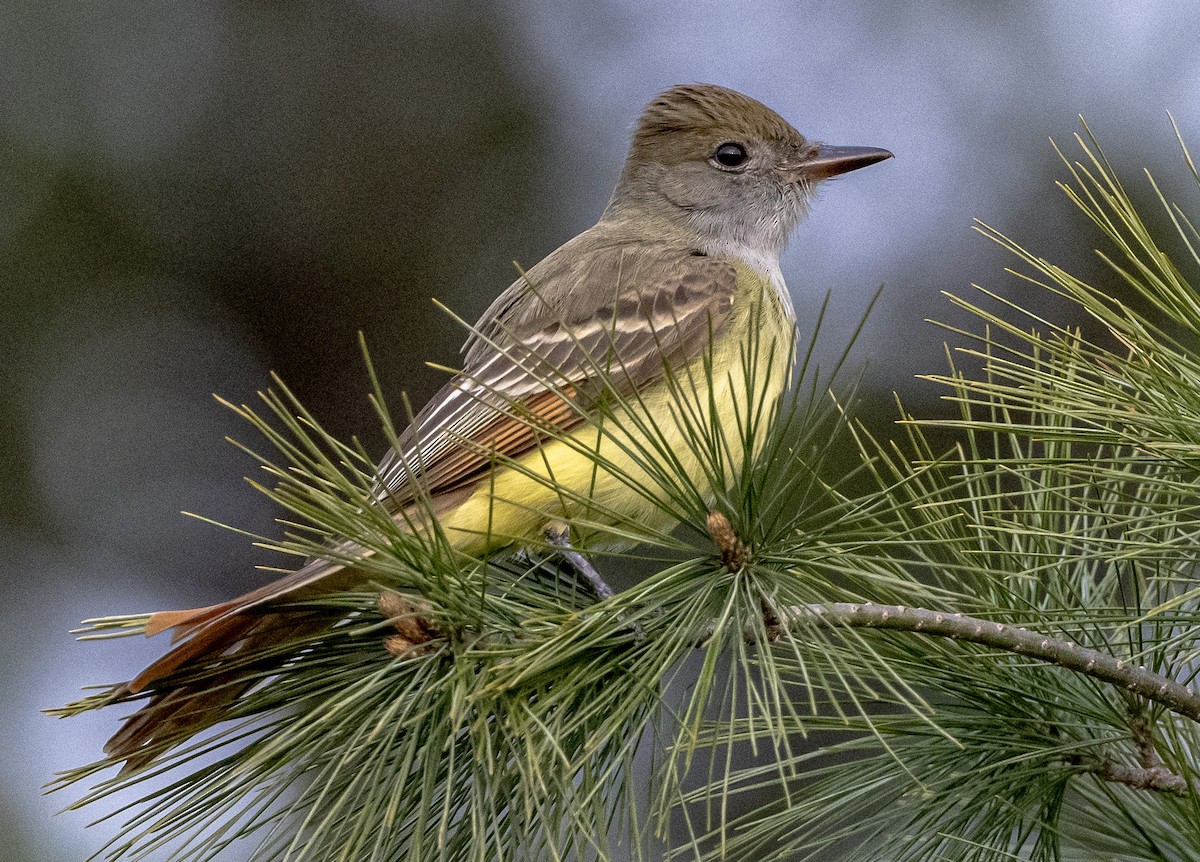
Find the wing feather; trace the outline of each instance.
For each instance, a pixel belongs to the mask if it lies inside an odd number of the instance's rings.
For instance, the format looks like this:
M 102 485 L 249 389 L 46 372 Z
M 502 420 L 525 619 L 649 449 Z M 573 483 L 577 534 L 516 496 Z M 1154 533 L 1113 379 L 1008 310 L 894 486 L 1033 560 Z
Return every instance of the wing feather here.
M 379 464 L 378 494 L 398 508 L 413 502 L 421 485 L 433 496 L 465 487 L 482 478 L 497 458 L 515 459 L 532 450 L 552 433 L 566 433 L 587 420 L 586 402 L 579 395 L 599 379 L 627 394 L 700 356 L 730 314 L 737 285 L 737 269 L 730 261 L 703 256 L 682 246 L 614 240 L 582 255 L 574 246 L 589 236 L 585 233 L 547 258 L 510 287 L 489 309 L 464 347 L 466 358 L 463 370 L 445 385 L 417 415 L 393 451 Z

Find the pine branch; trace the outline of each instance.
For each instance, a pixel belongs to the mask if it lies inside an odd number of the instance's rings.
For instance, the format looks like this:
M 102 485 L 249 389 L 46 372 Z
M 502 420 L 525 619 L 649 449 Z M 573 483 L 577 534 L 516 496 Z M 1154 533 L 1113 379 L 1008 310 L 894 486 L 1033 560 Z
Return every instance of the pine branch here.
M 1180 796 L 1189 796 L 1191 791 L 1186 779 L 1172 771 L 1164 765 L 1149 767 L 1133 766 L 1115 763 L 1107 758 L 1095 762 L 1079 761 L 1086 770 L 1102 780 L 1121 784 L 1134 789 L 1168 793 Z
M 946 613 L 927 609 L 884 604 L 839 602 L 826 604 L 811 604 L 779 609 L 779 630 L 767 632 L 772 637 L 810 624 L 832 629 L 842 627 L 887 629 L 971 642 L 1034 658 L 1112 684 L 1157 703 L 1182 716 L 1200 722 L 1200 695 L 1174 680 L 1131 662 L 1029 629 L 955 613 Z
M 956 613 L 947 613 L 921 608 L 871 603 L 834 602 L 809 604 L 777 609 L 764 605 L 767 640 L 774 641 L 782 634 L 805 625 L 816 625 L 831 629 L 841 627 L 890 629 L 971 642 L 1038 659 L 1121 687 L 1124 691 L 1142 696 L 1194 721 L 1200 722 L 1200 695 L 1174 680 L 1122 659 L 1035 631 Z M 744 567 L 749 553 L 723 514 L 714 512 L 709 515 L 707 527 L 726 568 L 732 572 Z M 1138 739 L 1143 761 L 1142 772 L 1152 772 L 1160 767 L 1160 762 L 1151 762 L 1145 739 Z M 707 627 L 698 642 L 702 643 L 712 636 L 716 625 L 715 621 Z M 744 632 L 749 641 L 758 638 L 758 628 L 751 626 Z

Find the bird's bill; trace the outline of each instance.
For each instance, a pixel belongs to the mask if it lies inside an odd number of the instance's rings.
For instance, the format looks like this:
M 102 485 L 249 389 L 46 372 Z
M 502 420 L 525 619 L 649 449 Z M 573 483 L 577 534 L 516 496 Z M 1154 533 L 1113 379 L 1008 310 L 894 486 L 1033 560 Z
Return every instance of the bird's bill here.
M 862 168 L 893 157 L 893 153 L 885 149 L 870 147 L 846 146 L 835 146 L 822 144 L 814 157 L 793 168 L 793 174 L 796 180 L 805 179 L 812 181 L 825 179 Z

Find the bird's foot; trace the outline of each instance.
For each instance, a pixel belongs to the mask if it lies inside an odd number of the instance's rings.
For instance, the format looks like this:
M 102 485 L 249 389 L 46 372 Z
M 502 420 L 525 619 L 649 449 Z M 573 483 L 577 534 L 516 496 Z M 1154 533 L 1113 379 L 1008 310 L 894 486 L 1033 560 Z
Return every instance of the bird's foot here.
M 569 526 L 563 522 L 553 521 L 546 526 L 543 532 L 548 544 L 555 548 L 572 569 L 588 583 L 598 599 L 604 600 L 616 594 L 584 555 L 574 549 L 571 543 Z

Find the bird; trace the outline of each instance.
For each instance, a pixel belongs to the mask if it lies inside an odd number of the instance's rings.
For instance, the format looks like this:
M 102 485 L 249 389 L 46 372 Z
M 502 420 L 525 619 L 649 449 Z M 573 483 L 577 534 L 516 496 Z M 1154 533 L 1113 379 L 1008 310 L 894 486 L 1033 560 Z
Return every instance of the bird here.
M 823 181 L 893 157 L 880 148 L 834 146 L 810 140 L 764 103 L 721 85 L 698 83 L 673 86 L 651 99 L 638 118 L 616 187 L 597 222 L 520 275 L 484 312 L 464 346 L 462 368 L 420 409 L 376 470 L 376 503 L 407 524 L 417 509 L 434 519 L 452 546 L 466 555 L 487 556 L 544 542 L 546 536 L 591 547 L 622 541 L 609 535 L 571 536 L 561 526 L 586 505 L 658 529 L 671 529 L 673 516 L 646 495 L 631 492 L 628 477 L 646 476 L 637 456 L 636 423 L 619 421 L 634 400 L 648 415 L 669 416 L 673 381 L 692 380 L 700 403 L 719 406 L 704 422 L 734 422 L 732 405 L 746 402 L 746 375 L 735 370 L 751 337 L 774 347 L 758 353 L 764 404 L 776 402 L 789 382 L 795 311 L 780 268 L 780 256 Z M 293 606 L 298 596 L 335 591 L 363 581 L 343 549 L 334 560 L 316 559 L 266 585 L 214 606 L 151 614 L 146 635 L 174 630 L 175 646 L 117 690 L 122 697 L 150 697 L 104 747 L 108 758 L 138 769 L 192 733 L 217 722 L 242 691 L 214 676 L 188 682 L 185 671 L 202 663 L 229 661 L 288 637 L 312 622 Z M 702 485 L 706 472 L 678 429 L 665 422 L 677 468 Z M 598 418 L 605 386 L 618 394 L 604 424 Z

